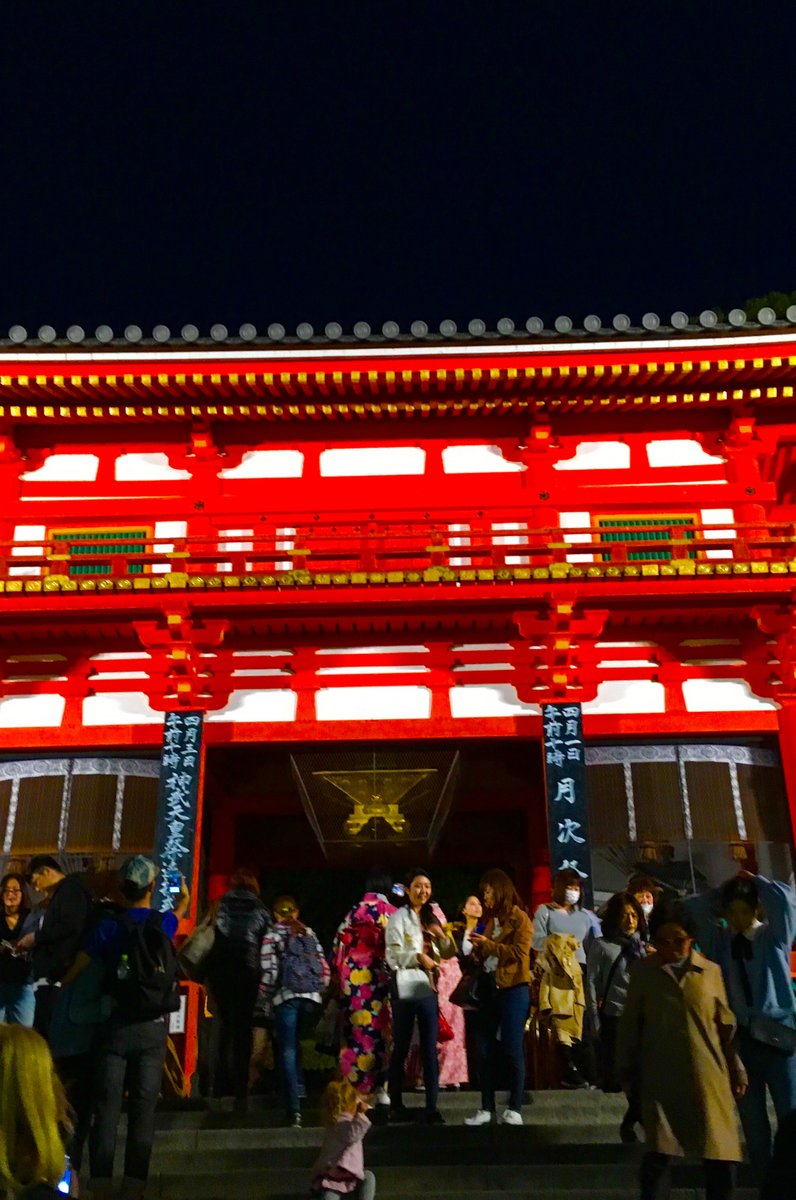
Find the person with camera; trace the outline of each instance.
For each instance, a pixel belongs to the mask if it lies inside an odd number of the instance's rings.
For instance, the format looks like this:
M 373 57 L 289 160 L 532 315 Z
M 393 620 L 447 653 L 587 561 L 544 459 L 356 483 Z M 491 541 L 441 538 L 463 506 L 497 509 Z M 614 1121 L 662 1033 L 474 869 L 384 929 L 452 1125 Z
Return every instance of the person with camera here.
M 179 921 L 189 909 L 190 896 L 183 877 L 173 910 L 159 913 L 152 904 L 158 873 L 156 863 L 138 854 L 126 860 L 119 871 L 119 889 L 123 902 L 122 910 L 99 921 L 87 937 L 84 946 L 63 981 L 66 987 L 94 962 L 103 965 L 112 1013 L 98 1031 L 95 1048 L 92 1123 L 89 1139 L 92 1200 L 110 1200 L 113 1193 L 113 1166 L 123 1098 L 127 1093 L 128 1119 L 123 1186 L 124 1200 L 141 1200 L 145 1192 L 154 1138 L 154 1121 L 167 1044 L 169 1014 L 179 1008 L 176 955 L 173 944 Z
M 771 1097 L 779 1122 L 796 1108 L 796 1016 L 790 966 L 791 945 L 796 937 L 796 892 L 789 886 L 743 870 L 718 888 L 687 900 L 687 908 L 697 923 L 698 941 L 703 952 L 721 967 L 730 1004 L 738 1023 L 738 1047 L 749 1078 L 748 1089 L 738 1103 L 749 1156 L 759 1178 L 763 1178 L 772 1152 L 772 1132 L 767 1109 L 767 1091 Z

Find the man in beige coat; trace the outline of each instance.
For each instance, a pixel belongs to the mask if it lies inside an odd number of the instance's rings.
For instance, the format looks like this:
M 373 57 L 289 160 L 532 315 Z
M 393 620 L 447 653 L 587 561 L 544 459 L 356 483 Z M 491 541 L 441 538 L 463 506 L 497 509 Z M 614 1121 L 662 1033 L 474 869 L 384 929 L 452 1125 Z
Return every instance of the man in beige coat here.
M 668 1195 L 671 1157 L 693 1156 L 703 1159 L 707 1200 L 733 1200 L 736 1164 L 742 1157 L 735 1099 L 746 1089 L 746 1074 L 734 1047 L 735 1020 L 728 1004 L 720 968 L 693 950 L 694 928 L 690 917 L 679 904 L 656 908 L 649 925 L 655 953 L 640 962 L 631 970 L 627 1002 L 619 1027 L 618 1059 L 620 1078 L 628 1094 L 634 1087 L 639 1092 L 647 1147 L 641 1166 L 641 1200 L 660 1200 Z

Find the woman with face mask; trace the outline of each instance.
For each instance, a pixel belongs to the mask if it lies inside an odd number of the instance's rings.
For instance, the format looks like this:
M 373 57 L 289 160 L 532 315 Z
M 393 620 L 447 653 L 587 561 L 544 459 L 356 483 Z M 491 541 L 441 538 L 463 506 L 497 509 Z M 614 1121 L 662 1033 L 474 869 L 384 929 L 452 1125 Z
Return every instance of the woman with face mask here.
M 586 981 L 586 1001 L 592 1029 L 598 1046 L 602 1090 L 608 1093 L 622 1091 L 616 1071 L 616 1048 L 618 1024 L 626 1002 L 631 967 L 646 953 L 640 932 L 644 921 L 640 906 L 631 894 L 620 892 L 611 897 L 606 906 L 602 921 L 602 938 L 593 941 L 588 953 Z M 631 1103 L 619 1129 L 622 1142 L 633 1142 L 637 1140 L 634 1127 L 640 1118 L 637 1108 Z
M 650 877 L 643 875 L 634 875 L 629 879 L 626 892 L 636 900 L 643 915 L 643 922 L 640 927 L 639 934 L 644 942 L 649 942 L 648 929 L 648 923 L 655 904 L 661 895 L 662 890 Z
M 594 938 L 601 936 L 600 924 L 594 913 L 582 907 L 582 886 L 580 876 L 572 868 L 557 872 L 553 884 L 551 902 L 538 906 L 533 916 L 533 948 L 538 952 L 543 951 L 546 938 L 552 934 L 566 934 L 574 936 L 580 944 L 576 954 L 577 961 L 585 968 L 588 949 Z
M 669 1195 L 671 1159 L 692 1156 L 703 1160 L 707 1200 L 733 1200 L 736 1165 L 742 1158 L 735 1099 L 742 1097 L 747 1085 L 745 1070 L 735 1048 L 735 1021 L 727 999 L 720 968 L 692 949 L 697 927 L 681 904 L 658 904 L 651 917 L 650 932 L 655 953 L 642 959 L 630 974 L 626 1003 L 619 1027 L 617 1066 L 624 1091 L 639 1095 L 646 1145 L 640 1173 L 641 1200 L 660 1200 Z
M 397 1122 L 412 1119 L 413 1114 L 403 1106 L 404 1069 L 416 1021 L 418 1026 L 426 1095 L 425 1120 L 428 1124 L 443 1123 L 443 1118 L 437 1107 L 439 1076 L 437 1045 L 439 1026 L 439 1011 L 437 990 L 440 960 L 454 957 L 456 949 L 453 939 L 445 933 L 433 910 L 431 880 L 425 871 L 417 869 L 409 875 L 406 896 L 407 903 L 389 917 L 385 937 L 387 963 L 393 972 L 392 986 L 393 1047 L 389 1071 L 390 1119 Z
M 533 917 L 533 949 L 539 954 L 543 953 L 547 938 L 553 934 L 568 935 L 576 939 L 575 959 L 585 974 L 587 954 L 594 939 L 601 936 L 600 922 L 593 912 L 582 907 L 582 884 L 580 875 L 575 870 L 567 868 L 558 872 L 553 880 L 552 901 L 538 906 Z M 584 1028 L 582 1042 L 559 1046 L 562 1063 L 561 1085 L 568 1088 L 586 1088 L 596 1075 L 590 1025 L 588 1021 Z

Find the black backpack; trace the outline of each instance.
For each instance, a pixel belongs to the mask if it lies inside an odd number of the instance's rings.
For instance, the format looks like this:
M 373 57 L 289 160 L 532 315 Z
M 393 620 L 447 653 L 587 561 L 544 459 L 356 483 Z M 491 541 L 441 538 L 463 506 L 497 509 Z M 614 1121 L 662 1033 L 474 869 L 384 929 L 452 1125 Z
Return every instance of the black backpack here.
M 161 914 L 153 910 L 143 922 L 137 922 L 127 914 L 117 918 L 122 931 L 121 952 L 109 975 L 108 991 L 116 1003 L 115 1012 L 130 1020 L 149 1020 L 179 1010 L 178 971 L 176 954 L 172 941 L 162 928 Z

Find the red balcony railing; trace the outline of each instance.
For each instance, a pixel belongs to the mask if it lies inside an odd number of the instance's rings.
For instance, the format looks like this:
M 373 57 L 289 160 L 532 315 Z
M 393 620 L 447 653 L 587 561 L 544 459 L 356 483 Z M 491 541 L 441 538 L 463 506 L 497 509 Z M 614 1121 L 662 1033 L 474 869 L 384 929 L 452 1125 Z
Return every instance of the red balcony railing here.
M 377 522 L 301 521 L 286 516 L 243 533 L 247 516 L 225 517 L 223 529 L 184 538 L 142 538 L 139 531 L 118 530 L 95 543 L 84 530 L 73 540 L 63 535 L 34 545 L 0 544 L 0 579 L 48 575 L 121 578 L 171 573 L 226 575 L 279 574 L 298 570 L 321 573 L 422 571 L 434 567 L 492 569 L 546 566 L 568 562 L 607 564 L 715 559 L 787 561 L 796 558 L 796 525 L 789 523 L 710 525 L 677 523 L 676 519 L 648 525 L 612 523 L 606 528 L 530 528 L 520 512 L 499 512 L 486 517 L 457 514 L 448 520 L 426 519 Z M 234 535 L 228 530 L 236 522 Z

